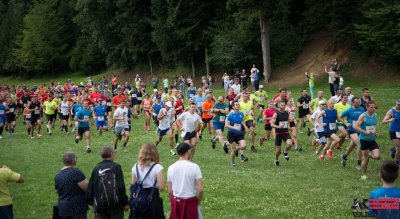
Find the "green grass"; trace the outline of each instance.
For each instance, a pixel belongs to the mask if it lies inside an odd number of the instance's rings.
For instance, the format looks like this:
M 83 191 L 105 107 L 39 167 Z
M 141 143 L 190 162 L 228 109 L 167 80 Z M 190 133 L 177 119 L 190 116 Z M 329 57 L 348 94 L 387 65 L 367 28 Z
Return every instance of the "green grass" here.
M 286 162 L 282 157 L 280 167 L 274 167 L 273 141 L 266 142 L 254 155 L 248 149 L 246 153 L 249 158 L 249 162 L 240 164 L 236 167 L 230 167 L 230 157 L 224 153 L 220 147 L 214 150 L 210 147 L 209 136 L 206 132 L 198 147 L 193 161 L 199 165 L 203 173 L 204 193 L 204 198 L 201 204 L 202 214 L 206 218 L 353 218 L 351 206 L 354 199 L 368 198 L 370 191 L 380 185 L 378 175 L 379 161 L 371 161 L 368 170 L 368 181 L 360 181 L 360 172 L 354 168 L 355 154 L 351 154 L 347 167 L 343 168 L 340 164 L 339 151 L 334 151 L 334 159 L 320 162 L 314 154 L 314 150 L 309 143 L 311 139 L 304 134 L 300 135 L 300 142 L 305 150 L 301 153 L 290 151 L 290 161 Z M 113 136 L 111 132 L 107 132 L 103 137 L 99 137 L 98 132 L 92 131 L 92 146 L 93 152 L 89 154 L 84 153 L 85 147 L 84 143 L 75 144 L 72 135 L 68 136 L 58 130 L 51 136 L 45 135 L 40 139 L 31 140 L 27 135 L 24 127 L 19 119 L 16 133 L 12 136 L 4 135 L 5 139 L 0 140 L 0 162 L 9 166 L 14 170 L 24 175 L 26 180 L 24 184 L 10 184 L 11 192 L 14 202 L 14 208 L 15 218 L 50 218 L 52 207 L 57 201 L 57 197 L 54 187 L 54 177 L 59 169 L 62 168 L 61 158 L 64 152 L 72 150 L 78 153 L 78 166 L 88 178 L 93 168 L 97 162 L 101 161 L 99 151 L 102 146 L 108 144 L 113 145 Z M 151 132 L 143 132 L 144 117 L 134 121 L 132 138 L 128 144 L 129 153 L 118 152 L 115 162 L 121 163 L 124 172 L 126 188 L 129 188 L 131 168 L 136 161 L 139 149 L 144 143 L 155 142 L 154 125 Z M 370 89 L 371 94 L 379 103 L 378 115 L 380 121 L 388 109 L 394 104 L 394 100 L 399 93 L 398 83 L 382 85 L 371 84 Z M 390 159 L 389 150 L 391 143 L 388 136 L 387 126 L 377 125 L 380 136 L 377 141 L 380 145 L 383 159 Z M 166 139 L 159 146 L 165 176 L 168 168 L 178 157 L 170 157 Z M 355 95 L 359 95 L 364 84 L 356 84 L 351 86 Z M 163 195 L 165 214 L 169 214 L 169 201 L 164 191 Z M 263 125 L 258 124 L 256 128 L 257 140 L 263 132 Z M 296 99 L 301 85 L 290 88 Z M 327 84 L 321 82 L 316 90 L 323 89 L 328 95 Z M 276 87 L 268 87 L 267 91 L 272 97 L 276 92 Z M 217 94 L 222 94 L 221 90 L 215 89 Z M 347 146 L 348 141 L 343 145 Z

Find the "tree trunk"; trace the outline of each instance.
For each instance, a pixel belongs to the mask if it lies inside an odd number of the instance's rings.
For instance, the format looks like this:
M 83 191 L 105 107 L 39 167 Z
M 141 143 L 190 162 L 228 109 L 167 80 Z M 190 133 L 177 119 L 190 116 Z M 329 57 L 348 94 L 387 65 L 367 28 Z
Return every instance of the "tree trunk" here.
M 268 83 L 268 81 L 271 76 L 271 66 L 270 47 L 270 26 L 269 22 L 266 17 L 262 16 L 260 16 L 260 23 L 261 43 L 262 48 L 263 64 L 263 74 L 265 77 L 265 82 Z
M 205 59 L 206 69 L 207 75 L 210 75 L 210 66 L 208 54 L 208 46 L 206 43 L 205 48 Z
M 192 77 L 194 81 L 195 75 L 195 63 L 193 55 L 191 57 L 192 73 Z
M 151 54 L 149 54 L 149 58 L 150 72 L 153 77 L 153 70 L 152 61 Z

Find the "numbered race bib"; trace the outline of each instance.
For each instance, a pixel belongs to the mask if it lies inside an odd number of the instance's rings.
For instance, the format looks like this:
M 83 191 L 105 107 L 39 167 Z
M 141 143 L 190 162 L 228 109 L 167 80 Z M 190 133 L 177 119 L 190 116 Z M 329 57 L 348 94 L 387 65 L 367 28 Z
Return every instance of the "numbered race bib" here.
M 34 113 L 35 114 L 40 114 L 40 111 L 39 110 L 35 110 Z
M 308 109 L 309 107 L 309 105 L 305 103 L 303 106 L 303 109 Z
M 13 113 L 15 109 L 14 108 L 10 108 L 9 111 L 11 113 Z
M 198 105 L 198 107 L 202 107 L 203 102 L 199 102 Z
M 137 100 L 142 100 L 142 97 L 137 97 Z
M 50 106 L 46 106 L 46 110 L 48 111 L 52 110 L 52 107 Z
M 97 119 L 99 121 L 104 121 L 104 116 L 98 116 Z
M 220 122 L 224 122 L 225 120 L 225 116 L 220 116 L 219 120 Z M 400 132 L 399 131 L 399 133 L 400 133 Z
M 89 116 L 84 116 L 84 119 L 89 119 Z
M 212 116 L 213 114 L 213 112 L 211 110 L 207 112 L 207 116 L 208 115 Z
M 263 101 L 264 99 L 263 95 L 262 97 L 261 95 L 259 98 L 259 101 Z
M 233 101 L 231 101 L 230 100 L 229 105 L 233 105 Z
M 132 98 L 136 98 L 138 96 L 136 94 L 132 94 L 131 96 Z
M 25 116 L 26 119 L 30 119 L 31 118 L 31 114 L 29 114 Z
M 244 113 L 246 113 L 246 115 L 251 115 L 251 110 L 248 110 Z
M 106 101 L 102 101 L 102 105 L 107 105 L 107 102 Z
M 67 116 L 69 114 L 68 111 L 64 111 L 62 114 L 64 115 L 62 116 Z
M 336 123 L 329 123 L 329 130 L 336 130 Z
M 396 138 L 399 138 L 400 140 L 400 132 L 396 132 Z
M 290 112 L 289 115 L 289 119 L 293 120 L 295 117 L 295 112 Z
M 0 115 L 2 115 L 6 112 L 4 110 L 0 110 Z
M 28 107 L 28 104 L 26 103 L 23 104 L 24 107 Z
M 352 121 L 352 127 L 354 128 L 356 124 L 357 121 Z
M 374 135 L 376 132 L 376 127 L 374 126 L 366 126 L 366 131 L 371 131 Z
M 241 127 L 241 123 L 236 123 L 235 122 L 234 127 Z
M 280 123 L 279 121 L 279 126 L 283 126 L 283 128 L 288 128 L 288 122 L 286 121 L 281 121 Z
M 112 106 L 111 102 L 109 102 L 108 101 L 107 106 Z

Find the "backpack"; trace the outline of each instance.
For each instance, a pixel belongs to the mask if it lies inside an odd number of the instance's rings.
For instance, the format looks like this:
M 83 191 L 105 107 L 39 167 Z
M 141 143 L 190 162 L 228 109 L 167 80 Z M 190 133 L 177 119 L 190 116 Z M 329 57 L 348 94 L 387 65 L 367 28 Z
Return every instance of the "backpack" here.
M 144 190 L 143 186 L 143 182 L 147 177 L 149 175 L 153 168 L 156 164 L 153 164 L 148 171 L 145 176 L 141 179 L 138 168 L 138 164 L 136 164 L 136 168 L 137 180 L 135 184 L 131 185 L 130 190 L 130 209 L 136 213 L 140 214 L 143 213 L 147 212 L 150 208 L 153 194 L 157 181 L 156 179 L 154 183 L 154 184 L 149 194 L 147 194 Z
M 119 195 L 118 182 L 116 182 L 116 175 L 114 169 L 114 165 L 112 165 L 108 168 L 104 169 L 99 169 L 98 174 L 98 178 L 97 183 L 98 183 L 94 199 L 96 206 L 96 208 L 101 209 L 113 209 L 117 207 L 119 203 Z

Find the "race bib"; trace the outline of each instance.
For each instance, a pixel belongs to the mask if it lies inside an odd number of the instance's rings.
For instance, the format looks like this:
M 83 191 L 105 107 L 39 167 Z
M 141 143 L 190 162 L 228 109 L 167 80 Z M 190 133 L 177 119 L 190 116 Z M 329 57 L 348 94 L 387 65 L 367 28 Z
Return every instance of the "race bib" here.
M 259 101 L 263 101 L 264 99 L 263 95 L 262 97 L 261 95 L 259 98 Z
M 40 114 L 40 111 L 39 110 L 35 110 L 34 113 L 35 114 Z
M 356 124 L 357 121 L 352 121 L 352 127 L 354 128 Z
M 289 115 L 289 119 L 291 119 L 291 120 L 295 118 L 295 112 L 290 112 Z
M 30 119 L 31 117 L 31 115 L 29 114 L 25 116 L 26 119 Z
M 203 102 L 199 102 L 198 105 L 198 107 L 202 107 Z
M 309 107 L 309 105 L 305 103 L 303 106 L 303 109 L 308 109 Z
M 104 121 L 104 116 L 98 116 L 97 119 L 99 121 Z
M 336 130 L 336 123 L 329 123 L 329 130 Z
M 136 98 L 138 96 L 136 94 L 132 94 L 131 96 L 132 98 Z
M 371 131 L 374 135 L 376 132 L 376 127 L 374 126 L 366 126 L 366 131 Z
M 207 116 L 208 115 L 212 116 L 213 114 L 213 112 L 211 110 L 207 112 Z
M 400 138 L 400 132 L 396 132 L 396 138 Z
M 111 102 L 109 102 L 108 101 L 107 106 L 112 106 Z
M 6 112 L 4 110 L 0 110 L 0 115 L 2 115 Z
M 229 104 L 232 105 L 233 105 L 233 101 L 230 101 Z
M 220 122 L 224 122 L 225 120 L 225 116 L 220 116 L 219 120 Z M 399 131 L 399 133 L 400 133 L 400 132 Z
M 28 104 L 26 103 L 22 105 L 25 107 L 28 107 Z
M 234 127 L 241 127 L 241 123 L 236 123 L 235 122 Z
M 102 101 L 102 105 L 107 105 L 107 102 L 106 101 Z
M 250 115 L 251 114 L 251 110 L 247 110 L 245 113 L 246 115 Z
M 69 114 L 68 111 L 66 111 L 62 113 L 65 117 L 66 116 Z
M 10 108 L 9 111 L 11 113 L 13 113 L 15 109 L 14 108 Z
M 280 123 L 279 121 L 279 126 L 283 126 L 283 128 L 288 128 L 288 122 L 286 121 L 281 121 Z
M 84 119 L 89 119 L 89 116 L 84 116 Z
M 137 97 L 137 100 L 140 100 L 138 101 L 142 100 L 142 97 Z
M 47 106 L 46 109 L 48 111 L 52 110 L 52 107 L 51 106 Z

